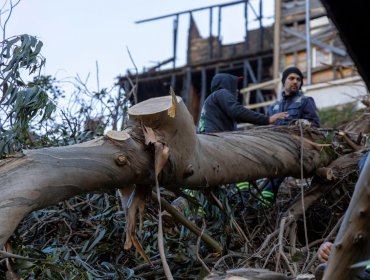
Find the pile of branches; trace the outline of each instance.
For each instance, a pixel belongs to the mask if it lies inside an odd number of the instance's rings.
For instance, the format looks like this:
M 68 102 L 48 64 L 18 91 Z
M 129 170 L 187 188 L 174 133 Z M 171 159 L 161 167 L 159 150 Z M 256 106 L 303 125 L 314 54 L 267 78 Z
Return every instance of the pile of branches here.
M 200 230 L 197 234 L 190 230 L 186 223 L 177 219 L 175 215 L 167 214 L 163 224 L 164 228 L 166 256 L 173 276 L 179 279 L 198 279 L 204 277 L 211 279 L 222 279 L 226 273 L 245 274 L 251 273 L 251 268 L 264 273 L 270 273 L 272 280 L 276 272 L 291 278 L 303 273 L 312 273 L 318 263 L 316 252 L 320 244 L 326 240 L 333 240 L 348 205 L 359 174 L 357 163 L 367 139 L 365 134 L 330 130 L 339 158 L 347 157 L 344 164 L 337 166 L 323 178 L 316 177 L 305 179 L 287 178 L 280 189 L 276 204 L 269 208 L 256 207 L 258 200 L 258 182 L 252 182 L 248 202 L 243 198 L 233 185 L 221 186 L 206 193 L 197 192 L 195 196 L 183 195 L 185 203 L 180 207 L 176 207 L 179 195 L 162 189 L 162 198 L 169 202 L 170 208 L 177 209 L 192 224 Z M 4 258 L 0 265 L 0 274 L 28 279 L 69 279 L 76 277 L 83 279 L 161 279 L 165 278 L 158 250 L 158 206 L 156 200 L 149 197 L 144 222 L 143 235 L 139 236 L 145 252 L 150 259 L 151 265 L 144 261 L 134 249 L 124 250 L 125 216 L 118 195 L 114 192 L 102 194 L 98 193 L 75 197 L 56 206 L 33 212 L 21 223 L 7 244 L 6 252 L 14 258 Z M 219 244 L 223 251 L 219 251 L 209 244 Z M 213 242 L 203 242 L 205 233 Z

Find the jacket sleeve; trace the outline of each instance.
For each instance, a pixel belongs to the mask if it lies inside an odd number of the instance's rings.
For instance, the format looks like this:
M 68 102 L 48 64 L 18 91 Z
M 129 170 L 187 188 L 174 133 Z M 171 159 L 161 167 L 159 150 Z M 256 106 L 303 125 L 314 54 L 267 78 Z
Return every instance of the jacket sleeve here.
M 311 97 L 307 97 L 307 101 L 306 104 L 303 109 L 301 118 L 304 119 L 305 119 L 311 122 L 313 126 L 318 127 L 320 127 L 320 121 L 317 111 L 316 105 L 314 99 Z
M 269 117 L 246 108 L 241 104 L 240 104 L 235 96 L 229 92 L 224 91 L 217 95 L 217 101 L 221 109 L 231 118 L 238 122 L 244 122 L 253 124 L 258 125 L 265 125 L 269 124 Z
M 279 106 L 279 101 L 277 101 L 275 102 L 268 107 L 267 116 L 271 116 L 274 115 L 274 108 L 275 106 Z

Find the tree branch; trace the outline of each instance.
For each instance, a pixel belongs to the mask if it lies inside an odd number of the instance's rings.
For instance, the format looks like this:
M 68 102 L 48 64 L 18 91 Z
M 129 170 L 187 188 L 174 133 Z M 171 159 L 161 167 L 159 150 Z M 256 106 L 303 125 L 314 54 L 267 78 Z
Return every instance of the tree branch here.
M 158 177 L 159 184 L 169 189 L 177 189 L 181 186 L 195 189 L 268 177 L 300 176 L 301 168 L 298 163 L 301 158 L 301 141 L 292 135 L 300 135 L 296 128 L 282 127 L 252 130 L 243 132 L 197 135 L 192 119 L 180 97 L 174 105 L 171 96 L 167 96 L 144 101 L 130 108 L 129 115 L 136 123 L 130 131 L 110 132 L 106 136 L 86 143 L 70 146 L 26 151 L 22 158 L 3 160 L 0 165 L 0 245 L 3 245 L 23 218 L 32 211 L 52 205 L 76 195 L 96 191 L 103 191 L 134 184 L 155 185 L 154 154 L 153 146 L 144 142 L 143 125 L 152 129 L 158 142 L 169 148 L 169 156 Z M 304 141 L 303 170 L 305 175 L 312 174 L 317 168 L 328 165 L 331 159 L 332 150 L 328 147 L 318 149 L 308 141 Z M 318 131 L 310 129 L 304 135 L 309 141 L 324 140 L 323 135 Z

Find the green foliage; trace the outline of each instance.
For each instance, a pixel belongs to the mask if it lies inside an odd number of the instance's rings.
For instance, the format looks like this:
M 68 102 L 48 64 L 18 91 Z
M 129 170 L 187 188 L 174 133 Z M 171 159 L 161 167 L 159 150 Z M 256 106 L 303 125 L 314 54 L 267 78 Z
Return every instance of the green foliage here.
M 24 220 L 12 238 L 12 245 L 17 254 L 33 257 L 29 260 L 15 260 L 13 268 L 17 270 L 17 274 L 25 279 L 132 279 L 133 271 L 123 264 L 128 263 L 133 266 L 137 265 L 132 251 L 124 251 L 122 239 L 124 231 L 124 214 L 119 209 L 118 201 L 113 194 L 89 194 L 84 197 L 76 197 L 69 200 L 69 210 L 62 202 L 57 206 L 34 212 Z
M 61 82 L 50 76 L 40 76 L 40 71 L 45 64 L 45 60 L 40 53 L 43 43 L 35 37 L 25 34 L 7 39 L 0 43 L 0 87 L 2 91 L 0 98 L 0 159 L 11 155 L 24 149 L 75 144 L 90 140 L 103 134 L 108 125 L 115 130 L 123 130 L 127 124 L 127 109 L 131 105 L 129 101 L 130 95 L 120 88 L 116 94 L 111 93 L 115 86 L 110 89 L 104 88 L 100 89 L 98 83 L 98 90 L 90 91 L 87 86 L 88 77 L 84 82 L 78 75 L 75 81 L 65 81 L 75 87 L 69 94 L 69 100 L 65 100 L 64 92 L 57 84 Z M 55 108 L 58 103 L 58 112 Z
M 343 105 L 329 108 L 325 109 L 319 111 L 319 115 L 320 119 L 321 127 L 332 128 L 336 128 L 339 126 L 349 122 L 357 118 L 363 114 L 363 110 L 359 110 L 356 105 L 355 103 L 350 103 Z
M 31 280 L 55 279 L 59 280 L 80 279 L 130 279 L 134 280 L 153 279 L 163 279 L 163 273 L 158 250 L 158 205 L 151 201 L 147 201 L 141 243 L 154 266 L 146 265 L 134 248 L 124 251 L 125 216 L 119 205 L 119 199 L 114 192 L 102 194 L 89 194 L 72 198 L 55 206 L 33 212 L 25 218 L 9 240 L 13 253 L 33 259 L 25 260 L 15 258 L 10 265 L 20 278 Z M 186 217 L 203 229 L 215 239 L 222 244 L 228 254 L 222 257 L 214 253 L 212 249 L 202 241 L 198 244 L 198 237 L 172 219 L 168 225 L 166 220 L 163 224 L 166 256 L 175 279 L 202 279 L 202 267 L 197 258 L 197 253 L 215 271 L 222 271 L 233 268 L 250 267 L 264 267 L 273 270 L 277 263 L 271 253 L 278 247 L 278 238 L 274 236 L 264 248 L 259 250 L 266 240 L 266 236 L 278 232 L 282 209 L 288 209 L 292 204 L 291 198 L 300 196 L 301 186 L 292 184 L 280 193 L 281 199 L 276 207 L 251 211 L 242 199 L 236 188 L 232 186 L 222 186 L 212 192 L 224 207 L 225 212 L 210 204 L 205 194 L 196 191 L 195 198 L 206 212 L 200 216 L 198 210 L 198 205 L 189 203 L 190 211 Z M 330 225 L 330 229 L 337 223 L 340 216 L 330 213 L 341 213 L 347 208 L 350 198 L 348 188 L 354 188 L 355 181 L 344 180 L 334 189 L 328 189 L 324 195 L 324 202 L 315 205 L 330 210 L 326 226 Z M 309 229 L 316 229 L 318 217 L 322 212 L 315 209 L 309 209 L 308 223 L 313 225 Z M 299 267 L 306 263 L 306 259 L 298 249 L 296 254 L 289 257 L 290 262 L 295 262 Z M 231 223 L 231 219 L 235 219 L 250 241 L 245 243 Z M 299 248 L 306 247 L 298 239 L 295 245 Z M 165 192 L 166 199 L 170 201 L 175 196 Z M 314 255 L 317 249 L 313 245 L 309 254 Z M 316 233 L 322 239 L 321 232 L 329 230 L 325 228 Z M 6 271 L 6 267 L 0 267 L 0 275 Z M 249 205 L 253 202 L 253 196 L 251 191 Z M 299 225 L 298 232 L 303 229 Z M 320 217 L 321 220 L 328 217 Z
M 145 264 L 143 259 L 139 257 L 134 248 L 130 250 L 124 250 L 125 217 L 124 212 L 120 210 L 119 199 L 112 192 L 105 194 L 89 194 L 68 199 L 68 208 L 65 203 L 34 212 L 26 217 L 18 227 L 10 240 L 14 253 L 32 258 L 28 260 L 15 259 L 12 265 L 18 276 L 28 280 L 39 279 L 129 279 L 138 280 L 148 279 L 144 273 L 161 269 L 161 264 L 157 262 L 154 267 Z M 168 253 L 167 257 L 171 262 L 171 266 L 176 266 L 174 273 L 179 279 L 183 275 L 194 275 L 193 280 L 199 272 L 193 270 L 196 263 L 195 252 L 197 237 L 181 225 L 179 234 L 165 229 L 165 247 Z M 154 261 L 159 257 L 157 231 L 158 233 L 157 207 L 149 202 L 144 220 L 142 241 L 146 254 Z M 207 253 L 209 248 L 202 243 L 200 250 L 201 254 Z M 0 265 L 0 276 L 2 271 Z
M 0 158 L 21 150 L 23 146 L 33 140 L 30 137 L 30 129 L 32 122 L 41 123 L 50 118 L 55 109 L 55 105 L 51 102 L 45 89 L 37 82 L 30 84 L 24 82 L 24 71 L 29 75 L 34 75 L 45 65 L 45 60 L 40 53 L 43 43 L 35 37 L 25 34 L 5 40 L 1 43 L 0 84 L 2 95 L 0 101 Z M 35 81 L 38 81 L 36 76 Z
M 30 280 L 37 279 L 129 279 L 138 280 L 158 278 L 148 278 L 147 274 L 161 269 L 161 263 L 157 261 L 154 267 L 145 264 L 144 260 L 136 253 L 134 247 L 130 250 L 124 250 L 124 238 L 126 218 L 119 204 L 119 198 L 115 196 L 114 192 L 103 194 L 89 194 L 72 198 L 67 202 L 51 207 L 33 212 L 24 219 L 9 241 L 12 246 L 13 253 L 30 258 L 30 260 L 14 259 L 12 267 L 19 277 Z M 199 264 L 196 259 L 197 237 L 186 228 L 179 224 L 176 231 L 164 224 L 166 256 L 170 262 L 174 276 L 179 279 L 198 279 L 199 271 Z M 154 261 L 159 258 L 157 231 L 158 233 L 157 205 L 147 201 L 146 217 L 144 218 L 142 244 L 147 255 Z M 206 218 L 207 226 L 207 232 L 211 232 L 217 238 L 225 238 L 224 223 L 224 217 L 220 218 L 220 210 L 207 204 L 206 199 L 201 193 L 197 192 L 198 196 L 207 210 Z M 210 248 L 202 241 L 199 248 L 199 254 L 203 256 L 208 255 Z M 196 207 L 189 217 L 195 222 L 200 223 Z M 224 202 L 225 190 L 219 190 L 216 195 Z M 3 272 L 0 265 L 0 276 Z

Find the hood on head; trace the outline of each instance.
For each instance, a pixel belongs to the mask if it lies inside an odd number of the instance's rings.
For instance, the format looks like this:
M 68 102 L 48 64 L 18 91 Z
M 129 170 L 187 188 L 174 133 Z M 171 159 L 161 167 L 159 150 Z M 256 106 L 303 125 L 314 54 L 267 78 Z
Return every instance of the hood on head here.
M 238 76 L 233 75 L 225 73 L 217 73 L 213 78 L 211 84 L 211 92 L 213 92 L 220 89 L 224 89 L 229 90 L 232 94 L 237 94 L 237 88 L 239 79 L 240 80 Z

